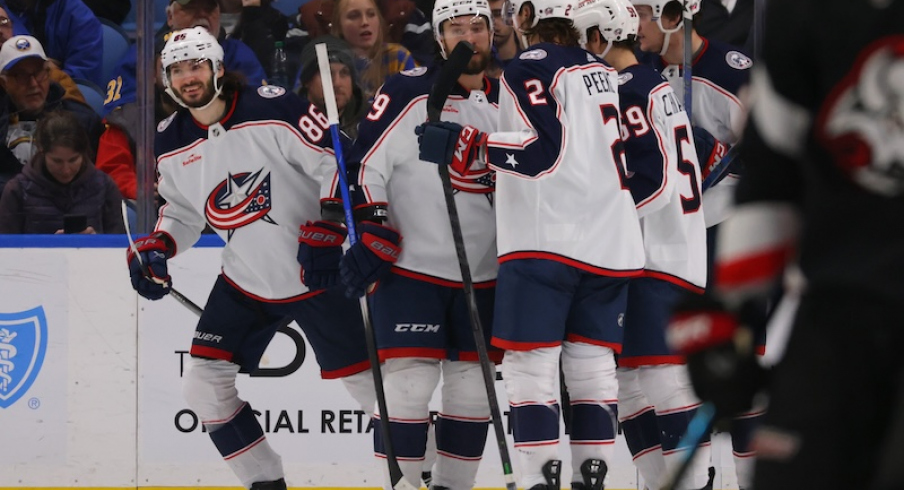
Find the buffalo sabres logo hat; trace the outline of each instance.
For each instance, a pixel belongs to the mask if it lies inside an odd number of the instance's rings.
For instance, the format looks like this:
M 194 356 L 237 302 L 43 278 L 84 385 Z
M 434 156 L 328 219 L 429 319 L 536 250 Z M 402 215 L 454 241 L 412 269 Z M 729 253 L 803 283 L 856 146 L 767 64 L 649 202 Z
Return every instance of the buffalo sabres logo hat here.
M 0 72 L 7 71 L 20 61 L 27 58 L 39 58 L 46 61 L 47 57 L 40 42 L 32 36 L 23 35 L 19 35 L 6 40 L 0 48 Z

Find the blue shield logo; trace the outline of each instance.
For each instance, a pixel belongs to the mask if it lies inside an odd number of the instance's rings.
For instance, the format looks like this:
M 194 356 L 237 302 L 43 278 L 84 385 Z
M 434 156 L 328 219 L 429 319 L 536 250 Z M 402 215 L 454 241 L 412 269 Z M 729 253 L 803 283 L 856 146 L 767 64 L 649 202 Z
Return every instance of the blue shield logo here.
M 7 408 L 25 394 L 36 378 L 44 360 L 47 344 L 47 324 L 44 309 L 40 306 L 31 310 L 14 313 L 0 313 L 0 408 Z

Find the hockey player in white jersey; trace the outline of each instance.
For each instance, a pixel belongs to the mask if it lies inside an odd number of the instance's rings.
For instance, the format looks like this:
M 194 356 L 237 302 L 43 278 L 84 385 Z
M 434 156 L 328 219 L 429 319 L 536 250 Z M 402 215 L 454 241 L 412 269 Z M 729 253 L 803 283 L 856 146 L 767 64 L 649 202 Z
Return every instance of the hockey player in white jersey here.
M 430 413 L 428 404 L 442 376 L 442 406 L 435 424 L 437 457 L 432 474 L 432 488 L 472 489 L 486 441 L 490 412 L 479 363 L 438 168 L 420 159 L 416 130 L 427 118 L 427 97 L 440 71 L 438 67 L 413 69 L 391 77 L 375 95 L 370 112 L 360 122 L 358 139 L 347 157 L 361 239 L 348 250 L 341 263 L 341 275 L 350 296 L 361 296 L 369 284 L 379 280 L 368 298 L 380 357 L 384 362 L 384 386 L 394 451 L 406 480 L 418 487 L 425 450 Z M 438 0 L 432 15 L 434 35 L 444 56 L 461 41 L 469 41 L 476 49 L 468 66 L 445 105 L 443 119 L 466 126 L 470 135 L 484 134 L 496 129 L 498 81 L 485 76 L 492 40 L 492 16 L 486 0 Z M 479 315 L 489 338 L 497 275 L 493 175 L 482 163 L 472 161 L 470 149 L 464 149 L 450 169 L 468 257 L 471 263 Z M 376 456 L 384 458 L 382 429 L 376 425 L 374 439 Z M 501 360 L 501 351 L 490 355 Z M 461 145 L 472 144 L 463 136 Z
M 198 323 L 190 351 L 190 366 L 183 379 L 183 392 L 189 406 L 197 413 L 215 446 L 244 486 L 256 490 L 286 490 L 280 456 L 270 447 L 250 405 L 239 397 L 235 384 L 238 372 L 253 372 L 278 327 L 290 318 L 298 321 L 314 351 L 324 378 L 341 378 L 361 406 L 372 407 L 375 397 L 366 351 L 359 308 L 338 289 L 316 289 L 338 282 L 338 267 L 345 230 L 341 225 L 317 220 L 321 214 L 319 197 L 324 176 L 335 172 L 327 121 L 314 105 L 278 87 L 247 88 L 238 76 L 223 69 L 223 49 L 204 28 L 197 27 L 172 33 L 162 53 L 166 91 L 184 108 L 158 124 L 155 146 L 159 194 L 166 200 L 153 234 L 138 240 L 127 256 L 133 287 L 147 299 L 160 299 L 171 291 L 166 260 L 193 246 L 207 224 L 227 243 L 222 254 L 222 274 L 218 277 Z
M 699 10 L 699 0 L 632 0 L 640 17 L 638 37 L 641 51 L 653 54 L 653 67 L 665 77 L 677 94 L 684 94 L 684 80 L 681 68 L 684 61 L 685 28 L 691 29 L 692 73 L 692 93 L 691 122 L 697 134 L 701 128 L 714 138 L 717 146 L 721 143 L 731 146 L 739 142 L 747 114 L 741 102 L 740 91 L 747 85 L 753 62 L 747 54 L 727 44 L 701 37 L 692 26 L 684 26 L 683 12 L 694 13 Z M 707 228 L 708 262 L 712 264 L 717 248 L 716 239 L 717 225 L 729 217 L 732 211 L 734 193 L 739 176 L 730 172 L 721 182 L 705 191 L 703 197 L 703 208 Z M 735 465 L 741 487 L 749 487 L 752 482 L 753 451 L 749 446 L 752 429 L 763 414 L 762 409 L 754 409 L 748 413 L 740 414 L 732 427 Z M 701 162 L 705 179 L 710 162 Z M 760 338 L 758 351 L 762 355 L 765 342 Z M 711 280 L 713 271 L 711 266 L 708 272 Z
M 699 401 L 692 390 L 683 357 L 671 351 L 666 344 L 665 331 L 673 305 L 689 292 L 702 293 L 706 284 L 706 234 L 701 202 L 701 178 L 690 122 L 675 93 L 661 75 L 649 66 L 639 64 L 634 52 L 639 16 L 628 0 L 586 0 L 576 12 L 574 22 L 584 38 L 586 50 L 601 56 L 619 72 L 619 94 L 623 125 L 622 132 L 630 186 L 641 221 L 646 259 L 644 276 L 630 280 L 623 351 L 619 357 L 619 415 L 626 441 L 647 488 L 660 489 L 681 463 L 682 455 L 676 448 Z M 699 488 L 707 483 L 707 462 L 699 458 L 680 488 Z
M 579 47 L 579 36 L 571 21 L 577 3 L 564 0 L 516 0 L 506 10 L 527 49 L 508 65 L 501 80 L 499 131 L 488 136 L 486 146 L 487 164 L 497 172 L 497 220 L 500 266 L 492 343 L 506 350 L 503 367 L 523 488 L 557 490 L 560 486 L 558 373 L 560 359 L 572 406 L 571 449 L 573 488 L 601 489 L 614 444 L 617 388 L 614 354 L 620 352 L 629 278 L 641 274 L 644 262 L 642 238 L 621 155 L 616 71 Z

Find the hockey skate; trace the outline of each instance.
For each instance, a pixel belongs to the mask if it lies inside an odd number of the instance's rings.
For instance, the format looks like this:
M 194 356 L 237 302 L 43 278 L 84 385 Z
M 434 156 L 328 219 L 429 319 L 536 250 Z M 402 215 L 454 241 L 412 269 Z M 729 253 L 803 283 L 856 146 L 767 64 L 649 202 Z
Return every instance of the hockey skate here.
M 588 459 L 582 463 L 580 468 L 583 480 L 583 482 L 572 482 L 571 485 L 572 490 L 604 490 L 604 482 L 608 469 L 607 465 L 603 460 L 597 459 Z
M 283 477 L 279 479 L 274 481 L 262 482 L 257 482 L 252 484 L 250 490 L 287 490 L 286 482 Z
M 543 465 L 542 470 L 543 475 L 546 480 L 547 484 L 537 484 L 531 487 L 529 490 L 560 490 L 561 462 L 560 460 L 551 460 Z

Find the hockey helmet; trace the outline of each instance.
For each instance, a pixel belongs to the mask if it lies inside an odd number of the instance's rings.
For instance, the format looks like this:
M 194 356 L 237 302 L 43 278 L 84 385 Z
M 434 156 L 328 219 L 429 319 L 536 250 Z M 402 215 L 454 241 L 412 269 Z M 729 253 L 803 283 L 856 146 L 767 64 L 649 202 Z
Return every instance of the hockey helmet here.
M 493 22 L 492 13 L 487 0 L 437 0 L 433 8 L 432 21 L 433 30 L 436 41 L 439 45 L 443 58 L 447 58 L 447 55 L 441 31 L 441 26 L 443 22 L 454 17 L 471 15 L 472 16 L 482 16 L 486 18 L 491 40 L 493 33 Z
M 630 36 L 636 36 L 638 31 L 639 19 L 636 11 L 628 0 L 583 0 L 578 6 L 573 19 L 575 27 L 579 32 L 581 45 L 586 46 L 587 40 L 587 30 L 594 27 L 599 29 L 604 40 L 609 43 L 628 40 Z M 606 49 L 608 53 L 609 46 Z
M 184 107 L 188 107 L 172 91 L 169 67 L 178 62 L 189 60 L 207 60 L 211 62 L 215 95 L 214 100 L 220 93 L 222 88 L 219 83 L 217 72 L 224 62 L 224 52 L 216 38 L 203 27 L 197 26 L 171 33 L 161 53 L 161 62 L 163 70 L 163 80 L 166 92 L 178 103 Z

